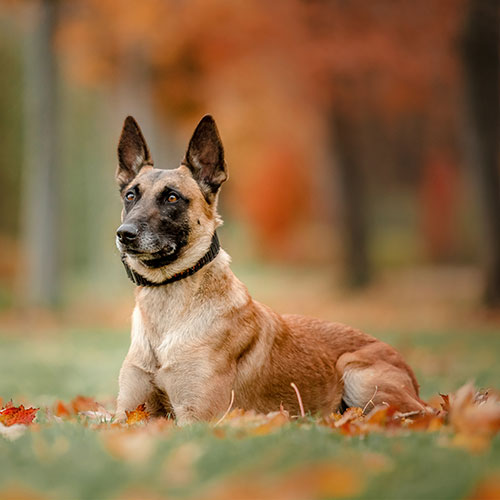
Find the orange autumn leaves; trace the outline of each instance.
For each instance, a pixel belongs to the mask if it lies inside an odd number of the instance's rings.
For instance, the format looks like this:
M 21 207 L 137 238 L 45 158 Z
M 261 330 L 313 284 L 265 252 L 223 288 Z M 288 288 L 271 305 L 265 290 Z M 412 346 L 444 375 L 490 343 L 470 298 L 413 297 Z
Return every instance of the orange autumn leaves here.
M 7 405 L 0 410 L 0 424 L 9 427 L 15 425 L 15 424 L 30 425 L 33 421 L 39 408 L 26 408 L 22 405 L 15 407 L 10 401 Z
M 359 408 L 349 408 L 343 413 L 333 413 L 326 417 L 317 419 L 292 417 L 284 410 L 264 415 L 249 411 L 233 410 L 224 418 L 225 426 L 235 428 L 247 435 L 264 435 L 294 420 L 301 426 L 321 425 L 347 436 L 359 436 L 381 432 L 391 435 L 396 433 L 413 431 L 440 432 L 449 439 L 448 444 L 464 447 L 472 451 L 480 451 L 487 447 L 494 435 L 500 431 L 500 394 L 494 391 L 477 392 L 472 384 L 467 384 L 451 395 L 442 395 L 432 403 L 434 407 L 433 411 L 402 413 L 395 408 L 387 405 L 379 405 L 366 412 Z M 225 437 L 225 431 L 218 428 L 213 431 L 221 437 Z
M 74 398 L 69 404 L 59 400 L 54 404 L 53 413 L 56 417 L 63 418 L 68 418 L 79 415 L 101 420 L 107 422 L 112 420 L 113 415 L 105 409 L 106 408 L 92 398 L 79 395 Z M 145 404 L 139 404 L 135 410 L 126 412 L 127 417 L 125 423 L 129 425 L 148 420 L 150 415 L 146 409 Z
M 415 431 L 442 432 L 452 445 L 461 446 L 473 451 L 480 451 L 488 446 L 493 436 L 500 431 L 500 395 L 497 391 L 478 392 L 472 384 L 467 384 L 451 395 L 441 395 L 439 400 L 434 402 L 435 411 L 402 413 L 395 408 L 385 405 L 379 405 L 364 413 L 361 408 L 349 408 L 343 414 L 333 413 L 328 416 L 319 418 L 301 418 L 291 415 L 284 409 L 264 415 L 251 411 L 234 409 L 217 422 L 211 422 L 216 437 L 225 438 L 229 429 L 236 429 L 239 434 L 249 436 L 266 435 L 291 422 L 296 422 L 298 426 L 308 427 L 315 425 L 327 427 L 346 436 L 355 436 L 381 432 L 392 434 L 403 431 Z M 92 398 L 77 395 L 69 404 L 58 400 L 52 409 L 47 411 L 48 420 L 71 419 L 84 417 L 91 423 L 98 423 L 97 429 L 104 429 L 111 426 L 120 428 L 137 424 L 153 425 L 153 422 L 144 404 L 139 405 L 135 410 L 126 412 L 126 420 L 123 426 L 113 421 L 113 414 Z M 22 405 L 17 407 L 10 402 L 0 410 L 0 424 L 7 427 L 17 424 L 30 425 L 36 417 L 39 408 L 26 408 Z
M 350 408 L 342 414 L 334 414 L 323 421 L 326 425 L 339 430 L 345 435 L 352 436 L 384 431 L 390 433 L 402 430 L 413 431 L 442 431 L 445 436 L 449 437 L 449 444 L 464 447 L 473 452 L 477 452 L 486 448 L 495 434 L 500 431 L 500 393 L 492 391 L 483 392 L 477 391 L 471 383 L 465 385 L 452 395 L 440 395 L 439 409 L 436 408 L 434 412 L 415 412 L 404 414 L 389 406 L 380 405 L 375 407 L 366 415 L 358 408 Z
M 148 420 L 149 416 L 149 412 L 146 411 L 145 404 L 140 404 L 136 409 L 132 411 L 127 411 L 126 414 L 127 416 L 126 423 L 130 425 L 133 424 L 147 420 Z

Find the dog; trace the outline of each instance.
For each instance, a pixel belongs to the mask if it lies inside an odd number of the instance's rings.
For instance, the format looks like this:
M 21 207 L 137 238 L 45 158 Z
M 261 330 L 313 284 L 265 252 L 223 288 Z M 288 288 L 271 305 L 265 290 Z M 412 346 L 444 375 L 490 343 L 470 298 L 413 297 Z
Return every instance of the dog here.
M 413 371 L 393 347 L 349 326 L 296 315 L 281 315 L 252 299 L 243 283 L 231 272 L 229 256 L 220 246 L 216 230 L 223 223 L 216 209 L 220 187 L 228 178 L 223 147 L 214 119 L 208 114 L 201 119 L 190 140 L 184 159 L 178 168 L 169 170 L 155 168 L 149 149 L 139 126 L 133 117 L 126 117 L 119 142 L 116 177 L 123 202 L 121 222 L 116 234 L 116 242 L 129 277 L 136 285 L 136 305 L 132 315 L 131 344 L 120 371 L 116 419 L 124 420 L 127 412 L 144 403 L 152 416 L 172 416 L 180 426 L 199 421 L 212 421 L 222 415 L 229 406 L 266 413 L 284 408 L 291 412 L 299 413 L 301 397 L 304 411 L 323 416 L 344 407 L 356 406 L 367 410 L 375 405 L 388 404 L 404 412 L 423 411 L 427 407 L 419 397 L 419 387 Z

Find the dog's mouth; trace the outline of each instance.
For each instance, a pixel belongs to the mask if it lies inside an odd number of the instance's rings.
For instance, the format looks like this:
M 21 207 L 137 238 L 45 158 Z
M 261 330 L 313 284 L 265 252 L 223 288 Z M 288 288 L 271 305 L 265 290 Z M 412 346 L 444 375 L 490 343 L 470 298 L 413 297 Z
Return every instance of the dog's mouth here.
M 131 249 L 127 249 L 126 253 L 132 257 L 138 260 L 147 267 L 152 268 L 157 268 L 162 267 L 171 263 L 177 258 L 175 249 L 176 250 L 175 246 L 170 244 L 161 250 L 156 252 L 147 252 Z

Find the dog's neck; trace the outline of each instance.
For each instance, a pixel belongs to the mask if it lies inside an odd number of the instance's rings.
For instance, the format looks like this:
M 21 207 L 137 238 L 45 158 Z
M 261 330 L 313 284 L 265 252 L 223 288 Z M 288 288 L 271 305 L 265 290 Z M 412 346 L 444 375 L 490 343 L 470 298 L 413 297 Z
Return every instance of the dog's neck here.
M 133 269 L 126 263 L 126 254 L 122 254 L 122 262 L 129 278 L 135 285 L 146 287 L 158 287 L 165 286 L 184 279 L 196 273 L 206 265 L 213 261 L 219 253 L 220 249 L 220 243 L 216 232 L 214 232 L 210 246 L 206 254 L 192 266 L 169 277 L 163 280 L 158 282 L 150 280 Z

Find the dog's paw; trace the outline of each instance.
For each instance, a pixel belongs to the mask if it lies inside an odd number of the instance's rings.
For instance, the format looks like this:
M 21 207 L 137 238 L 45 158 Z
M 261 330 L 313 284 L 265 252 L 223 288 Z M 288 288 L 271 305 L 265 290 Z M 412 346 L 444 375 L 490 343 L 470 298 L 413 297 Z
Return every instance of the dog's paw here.
M 198 420 L 189 415 L 181 415 L 183 416 L 178 416 L 175 421 L 177 426 L 180 427 L 185 427 L 194 423 Z

